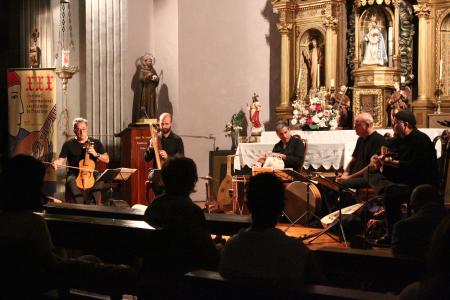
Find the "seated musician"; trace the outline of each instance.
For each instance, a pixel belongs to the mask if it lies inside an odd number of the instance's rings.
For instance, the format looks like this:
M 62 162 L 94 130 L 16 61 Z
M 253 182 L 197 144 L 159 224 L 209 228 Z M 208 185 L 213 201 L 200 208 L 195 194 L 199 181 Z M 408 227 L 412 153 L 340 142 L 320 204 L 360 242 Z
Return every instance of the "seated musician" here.
M 97 162 L 109 163 L 110 159 L 109 156 L 100 140 L 88 136 L 88 121 L 83 118 L 75 118 L 73 122 L 73 130 L 75 134 L 75 138 L 69 140 L 64 143 L 58 158 L 52 162 L 52 166 L 55 170 L 60 166 L 65 166 L 64 164 L 67 158 L 67 165 L 66 192 L 68 188 L 76 203 L 83 204 L 98 203 L 103 184 L 100 182 L 93 183 L 100 174 L 94 170 Z M 84 163 L 88 166 L 83 167 L 83 161 L 88 158 Z M 90 168 L 93 172 L 85 171 Z M 82 176 L 86 180 L 80 180 Z M 79 179 L 77 184 L 77 178 Z
M 430 184 L 437 187 L 439 179 L 438 175 L 436 151 L 432 142 L 428 136 L 416 128 L 416 120 L 414 115 L 411 111 L 405 110 L 401 110 L 395 114 L 393 121 L 394 137 L 387 145 L 393 152 L 389 155 L 374 155 L 371 159 L 370 168 L 366 173 L 369 185 L 379 194 L 383 196 L 387 229 L 387 234 L 377 241 L 380 244 L 390 244 L 391 235 L 394 224 L 401 219 L 401 213 L 400 208 L 402 202 L 407 202 L 411 191 L 420 184 Z
M 350 161 L 345 168 L 342 176 L 335 179 L 344 187 L 349 188 L 357 188 L 368 187 L 368 183 L 366 179 L 363 175 L 369 164 L 372 156 L 380 152 L 381 146 L 385 145 L 385 138 L 374 129 L 373 125 L 374 121 L 372 116 L 368 112 L 363 112 L 356 117 L 354 126 L 356 134 L 358 135 L 358 139 Z
M 284 163 L 284 168 L 291 168 L 298 171 L 302 164 L 304 159 L 304 145 L 302 140 L 298 138 L 293 137 L 290 130 L 288 126 L 285 122 L 281 121 L 277 123 L 275 128 L 277 136 L 280 138 L 280 141 L 276 144 L 271 152 L 268 152 L 262 157 L 258 160 L 261 164 L 265 163 L 269 157 L 273 157 L 281 159 Z
M 159 144 L 161 148 L 158 154 L 161 160 L 164 161 L 173 156 L 178 155 L 184 156 L 184 147 L 183 142 L 180 136 L 176 135 L 171 129 L 172 123 L 172 118 L 171 114 L 166 112 L 161 114 L 159 118 L 160 134 L 157 136 L 161 139 Z M 149 177 L 150 185 L 156 195 L 162 194 L 162 190 L 156 179 L 155 181 L 154 178 L 153 174 L 154 174 L 153 170 L 157 169 L 155 157 L 155 153 L 153 145 L 153 141 L 150 141 L 148 148 L 144 154 L 144 158 L 146 162 L 153 161 L 153 169 L 149 169 Z

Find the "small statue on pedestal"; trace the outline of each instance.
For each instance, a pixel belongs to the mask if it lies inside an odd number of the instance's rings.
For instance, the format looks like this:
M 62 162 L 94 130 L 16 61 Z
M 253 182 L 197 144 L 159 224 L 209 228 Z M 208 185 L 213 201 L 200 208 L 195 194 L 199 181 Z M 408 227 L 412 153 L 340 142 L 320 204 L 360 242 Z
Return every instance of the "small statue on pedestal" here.
M 261 103 L 258 98 L 259 96 L 255 93 L 253 94 L 251 106 L 250 104 L 248 107 L 249 113 L 249 118 L 251 125 L 251 135 L 254 136 L 260 136 L 262 131 L 264 130 L 264 127 L 262 123 L 261 125 L 260 118 L 260 113 L 262 109 L 262 107 Z
M 30 47 L 29 52 L 29 62 L 30 68 L 38 68 L 40 67 L 41 55 L 41 51 L 39 47 L 37 45 L 37 40 L 39 37 L 39 33 L 37 29 L 35 29 L 32 34 L 33 44 L 34 45 Z
M 140 70 L 139 73 L 139 78 L 142 84 L 142 90 L 140 102 L 140 108 L 145 109 L 146 115 L 145 117 L 152 119 L 157 117 L 156 96 L 156 88 L 158 85 L 160 79 L 155 70 L 153 66 L 154 62 L 154 59 L 152 55 L 147 53 L 140 58 L 139 63 Z

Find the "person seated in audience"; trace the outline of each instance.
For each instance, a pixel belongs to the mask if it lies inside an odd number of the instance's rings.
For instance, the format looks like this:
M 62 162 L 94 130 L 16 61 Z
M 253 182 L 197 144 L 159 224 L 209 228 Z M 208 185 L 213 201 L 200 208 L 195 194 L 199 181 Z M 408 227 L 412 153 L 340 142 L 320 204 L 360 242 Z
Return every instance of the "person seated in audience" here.
M 445 209 L 437 189 L 431 185 L 420 185 L 412 191 L 410 202 L 410 207 L 414 213 L 411 217 L 401 220 L 395 224 L 393 228 L 392 245 L 393 254 L 397 256 L 408 256 L 420 259 L 424 259 L 430 242 L 431 237 L 435 229 L 447 213 Z
M 224 247 L 219 267 L 219 272 L 225 278 L 235 280 L 249 280 L 258 283 L 266 283 L 282 287 L 294 287 L 306 283 L 317 283 L 322 281 L 322 276 L 312 254 L 300 239 L 286 236 L 284 232 L 275 227 L 284 206 L 284 187 L 282 182 L 271 173 L 262 173 L 252 177 L 248 185 L 247 196 L 248 206 L 252 219 L 252 224 L 250 228 L 241 231 L 227 241 Z
M 374 189 L 377 194 L 382 195 L 384 204 L 387 233 L 376 243 L 387 245 L 391 242 L 392 231 L 394 224 L 401 219 L 401 213 L 400 208 L 402 202 L 406 202 L 409 198 L 411 191 L 420 184 L 430 184 L 437 187 L 439 181 L 438 176 L 437 159 L 435 147 L 430 139 L 427 135 L 416 128 L 416 120 L 414 115 L 411 111 L 403 110 L 396 113 L 393 122 L 394 138 L 388 142 L 387 146 L 392 152 L 388 155 L 374 155 L 371 159 L 369 171 L 365 173 L 370 186 Z
M 206 220 L 202 209 L 194 203 L 189 196 L 194 190 L 198 178 L 196 165 L 192 159 L 185 157 L 175 156 L 169 158 L 162 167 L 161 174 L 165 189 L 164 193 L 156 198 L 145 211 L 144 220 L 151 225 L 162 230 L 161 239 L 149 252 L 144 259 L 142 270 L 142 281 L 140 285 L 141 297 L 150 297 L 154 287 L 148 287 L 151 283 L 158 282 L 158 288 L 168 287 L 165 292 L 169 292 L 173 283 L 187 272 L 196 269 L 203 269 L 216 270 L 219 259 L 219 255 L 208 231 Z
M 449 283 L 450 273 L 450 215 L 447 215 L 441 222 L 433 234 L 431 241 L 429 250 L 427 254 L 427 265 L 428 271 L 425 279 L 419 282 L 415 282 L 406 287 L 401 293 L 398 298 L 401 300 L 438 299 L 450 299 L 450 287 Z
M 292 136 L 288 125 L 285 122 L 281 121 L 277 123 L 275 128 L 277 136 L 280 138 L 280 141 L 276 144 L 271 152 L 268 152 L 257 161 L 267 167 L 269 163 L 270 164 L 281 165 L 274 160 L 281 160 L 284 165 L 284 168 L 291 168 L 295 170 L 299 170 L 303 162 L 304 158 L 304 145 L 302 140 Z M 273 160 L 274 162 L 268 163 Z
M 45 172 L 45 168 L 41 162 L 30 156 L 20 154 L 8 160 L 1 175 L 2 196 L 0 200 L 0 237 L 2 280 L 0 286 L 3 297 L 10 292 L 14 294 L 13 298 L 27 297 L 31 298 L 53 288 L 58 261 L 58 257 L 53 253 L 54 247 L 46 222 L 41 216 L 33 212 L 41 210 L 43 201 L 41 192 Z

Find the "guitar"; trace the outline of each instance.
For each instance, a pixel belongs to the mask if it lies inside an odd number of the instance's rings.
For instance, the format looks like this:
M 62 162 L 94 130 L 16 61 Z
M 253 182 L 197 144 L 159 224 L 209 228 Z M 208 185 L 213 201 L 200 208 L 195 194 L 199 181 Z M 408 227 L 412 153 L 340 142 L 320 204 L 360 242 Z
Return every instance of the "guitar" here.
M 324 228 L 326 228 L 332 224 L 335 220 L 339 218 L 339 214 L 340 214 L 339 210 L 337 210 L 325 216 L 321 219 L 321 222 Z M 360 209 L 364 204 L 365 203 L 359 203 L 352 205 L 341 209 L 341 214 L 344 215 L 349 215 L 354 213 Z
M 42 127 L 39 131 L 33 131 L 23 139 L 20 142 L 17 146 L 15 150 L 14 155 L 21 153 L 26 154 L 31 154 L 35 158 L 42 161 L 46 160 L 48 154 L 50 129 L 52 125 L 56 118 L 56 105 L 54 105 L 46 119 Z
M 217 204 L 219 209 L 225 211 L 231 211 L 232 209 L 232 199 L 230 195 L 229 191 L 232 187 L 231 165 L 231 159 L 236 155 L 227 155 L 227 168 L 226 175 L 222 181 L 219 186 L 217 197 Z

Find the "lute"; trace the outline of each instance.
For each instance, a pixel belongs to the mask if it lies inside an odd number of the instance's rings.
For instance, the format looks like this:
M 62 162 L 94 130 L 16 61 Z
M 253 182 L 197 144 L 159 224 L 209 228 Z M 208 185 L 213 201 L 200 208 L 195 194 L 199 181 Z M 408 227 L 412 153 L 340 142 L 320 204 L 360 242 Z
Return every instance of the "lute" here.
M 342 215 L 350 215 L 354 213 L 360 209 L 364 204 L 365 203 L 359 203 L 352 205 L 341 209 L 341 211 L 337 210 L 325 216 L 321 219 L 321 222 L 324 228 L 326 228 L 332 224 L 335 220 L 339 218 L 340 211 Z
M 230 195 L 229 191 L 232 187 L 231 163 L 231 159 L 236 155 L 227 155 L 227 166 L 226 175 L 222 181 L 219 186 L 217 197 L 217 204 L 219 209 L 223 211 L 230 211 L 232 208 L 232 199 Z

